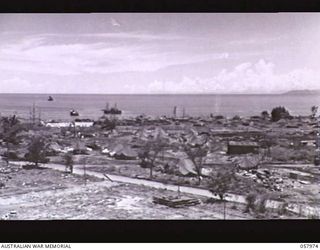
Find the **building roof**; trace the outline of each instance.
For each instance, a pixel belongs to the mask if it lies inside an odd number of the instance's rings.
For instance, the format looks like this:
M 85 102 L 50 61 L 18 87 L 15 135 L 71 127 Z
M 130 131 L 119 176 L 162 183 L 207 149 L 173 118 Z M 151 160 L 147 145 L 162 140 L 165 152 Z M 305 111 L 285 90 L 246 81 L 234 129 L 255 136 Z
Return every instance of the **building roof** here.
M 186 175 L 190 174 L 194 174 L 196 175 L 197 173 L 195 169 L 195 165 L 193 163 L 190 159 L 181 159 L 178 164 L 179 170 L 181 174 Z

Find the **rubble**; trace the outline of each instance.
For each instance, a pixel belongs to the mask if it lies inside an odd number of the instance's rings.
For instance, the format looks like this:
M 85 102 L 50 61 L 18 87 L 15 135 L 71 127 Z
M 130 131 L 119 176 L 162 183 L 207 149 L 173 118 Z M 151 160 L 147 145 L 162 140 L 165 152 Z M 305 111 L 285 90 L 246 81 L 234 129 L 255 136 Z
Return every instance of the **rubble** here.
M 200 201 L 197 199 L 193 199 L 185 197 L 173 197 L 167 196 L 169 197 L 153 197 L 153 203 L 163 205 L 174 208 L 181 208 L 190 206 L 194 206 L 200 204 Z

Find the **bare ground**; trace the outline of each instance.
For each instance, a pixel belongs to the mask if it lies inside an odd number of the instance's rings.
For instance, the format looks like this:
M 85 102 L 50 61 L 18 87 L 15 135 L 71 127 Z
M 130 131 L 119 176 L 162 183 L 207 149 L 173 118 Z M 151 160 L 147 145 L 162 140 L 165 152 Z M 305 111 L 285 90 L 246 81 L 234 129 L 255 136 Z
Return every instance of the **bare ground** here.
M 223 207 L 221 203 L 206 203 L 204 198 L 198 197 L 202 201 L 200 205 L 186 208 L 175 209 L 160 205 L 154 204 L 152 201 L 153 196 L 171 195 L 172 196 L 177 195 L 177 193 L 165 190 L 160 190 L 137 185 L 116 183 L 91 177 L 85 182 L 82 176 L 69 174 L 49 169 L 39 169 L 25 170 L 15 166 L 9 166 L 9 168 L 2 167 L 1 170 L 8 169 L 1 172 L 1 179 L 5 185 L 0 191 L 0 202 L 1 206 L 0 213 L 3 219 L 26 220 L 79 219 L 223 219 L 223 215 L 222 211 Z M 244 206 L 239 204 L 228 203 L 227 215 L 227 219 L 249 219 L 254 218 L 249 214 L 243 214 Z M 196 197 L 189 194 L 188 197 Z

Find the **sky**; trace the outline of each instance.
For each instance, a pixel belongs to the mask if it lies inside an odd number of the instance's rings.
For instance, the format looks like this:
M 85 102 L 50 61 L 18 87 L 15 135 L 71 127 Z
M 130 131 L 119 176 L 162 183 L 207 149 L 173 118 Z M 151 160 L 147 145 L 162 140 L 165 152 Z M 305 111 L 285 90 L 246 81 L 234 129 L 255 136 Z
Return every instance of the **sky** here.
M 246 93 L 251 94 L 278 93 L 299 89 L 320 89 L 320 13 L 229 13 L 100 13 L 98 14 L 0 14 L 0 93 L 70 93 L 127 94 L 192 93 Z

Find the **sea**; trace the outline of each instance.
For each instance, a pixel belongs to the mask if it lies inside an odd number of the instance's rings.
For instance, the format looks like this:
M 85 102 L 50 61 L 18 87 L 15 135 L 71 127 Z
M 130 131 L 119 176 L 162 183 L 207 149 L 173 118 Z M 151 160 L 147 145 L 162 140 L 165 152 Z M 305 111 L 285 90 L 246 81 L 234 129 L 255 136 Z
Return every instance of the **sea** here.
M 174 107 L 176 106 L 177 116 L 187 115 L 197 117 L 209 116 L 210 114 L 231 117 L 238 115 L 242 117 L 248 116 L 259 115 L 265 110 L 271 112 L 272 108 L 278 106 L 283 106 L 287 108 L 292 115 L 310 115 L 312 105 L 320 106 L 320 95 L 234 95 L 218 95 L 204 94 L 200 95 L 184 94 L 175 95 L 171 94 L 147 95 L 109 94 L 58 94 L 52 95 L 54 101 L 48 101 L 48 94 L 0 94 L 0 115 L 5 116 L 14 114 L 23 119 L 29 119 L 33 113 L 36 117 L 46 121 L 52 120 L 61 121 L 69 121 L 75 118 L 70 116 L 70 110 L 76 110 L 79 114 L 79 119 L 97 119 L 103 115 L 103 110 L 108 102 L 110 108 L 115 105 L 124 112 L 120 115 L 126 117 L 134 117 L 140 115 L 145 115 L 155 117 L 166 115 L 167 116 L 172 116 Z M 33 105 L 35 112 L 33 112 Z

